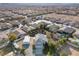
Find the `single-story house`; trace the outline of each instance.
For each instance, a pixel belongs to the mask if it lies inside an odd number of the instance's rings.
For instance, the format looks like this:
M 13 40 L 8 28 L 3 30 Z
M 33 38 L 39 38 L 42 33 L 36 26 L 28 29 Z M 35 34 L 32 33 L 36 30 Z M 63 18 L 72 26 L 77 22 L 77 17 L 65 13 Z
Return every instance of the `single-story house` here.
M 8 41 L 8 37 L 7 34 L 1 33 L 0 34 L 0 48 L 6 46 Z
M 28 32 L 28 28 L 30 28 L 26 25 L 22 26 L 21 28 L 24 32 Z
M 36 18 L 37 20 L 44 19 L 43 16 L 36 16 Z
M 68 27 L 67 26 L 64 30 L 65 33 L 73 34 L 75 31 L 75 29 Z
M 51 25 L 47 25 L 47 27 L 46 27 L 48 31 L 53 32 L 57 32 L 59 28 L 60 27 L 54 24 L 49 24 Z
M 22 30 L 18 28 L 18 29 L 13 30 L 12 32 L 16 34 L 17 38 L 21 38 L 25 36 L 26 33 Z
M 19 21 L 15 20 L 14 21 L 10 21 L 10 24 L 12 24 L 12 27 L 19 27 L 20 23 Z
M 65 26 L 67 27 L 61 28 L 59 29 L 58 32 L 63 34 L 67 34 L 68 36 L 72 36 L 72 35 L 76 30 L 74 28 L 70 27 Z
M 0 30 L 6 30 L 12 27 L 13 26 L 9 23 L 0 23 Z
M 0 22 L 5 22 L 5 19 L 4 18 L 0 18 Z
M 40 27 L 40 25 L 35 23 L 31 25 L 29 26 L 31 26 L 35 28 L 35 29 Z

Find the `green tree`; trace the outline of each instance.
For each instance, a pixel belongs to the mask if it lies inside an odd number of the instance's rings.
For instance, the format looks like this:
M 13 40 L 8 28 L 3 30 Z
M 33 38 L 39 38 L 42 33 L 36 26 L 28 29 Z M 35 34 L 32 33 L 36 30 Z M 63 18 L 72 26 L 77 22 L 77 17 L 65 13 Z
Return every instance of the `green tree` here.
M 66 38 L 62 38 L 58 40 L 58 41 L 60 45 L 64 45 L 66 43 L 67 39 Z
M 15 33 L 12 33 L 8 34 L 9 41 L 13 41 L 17 39 L 15 38 L 17 38 Z
M 49 45 L 49 55 L 55 55 L 57 50 L 56 43 L 55 42 L 51 42 L 50 40 Z
M 46 42 L 44 45 L 44 50 L 43 51 L 45 55 L 51 55 L 49 56 L 55 55 L 57 50 L 56 43 L 55 43 L 50 40 L 49 39 L 47 44 Z

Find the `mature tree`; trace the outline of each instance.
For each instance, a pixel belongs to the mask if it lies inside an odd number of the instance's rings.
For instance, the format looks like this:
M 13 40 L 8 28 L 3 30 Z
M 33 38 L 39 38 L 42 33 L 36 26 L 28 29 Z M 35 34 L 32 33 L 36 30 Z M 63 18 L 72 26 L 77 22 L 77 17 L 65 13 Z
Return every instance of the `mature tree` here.
M 50 40 L 49 39 L 47 44 L 46 42 L 44 45 L 44 50 L 43 51 L 45 55 L 51 55 L 49 56 L 55 55 L 57 50 L 56 43 L 55 43 Z
M 9 41 L 14 42 L 12 41 L 16 40 L 16 38 L 17 38 L 15 33 L 11 33 L 9 34 L 8 35 Z
M 64 45 L 66 43 L 67 39 L 66 38 L 62 38 L 58 40 L 58 41 L 60 45 Z

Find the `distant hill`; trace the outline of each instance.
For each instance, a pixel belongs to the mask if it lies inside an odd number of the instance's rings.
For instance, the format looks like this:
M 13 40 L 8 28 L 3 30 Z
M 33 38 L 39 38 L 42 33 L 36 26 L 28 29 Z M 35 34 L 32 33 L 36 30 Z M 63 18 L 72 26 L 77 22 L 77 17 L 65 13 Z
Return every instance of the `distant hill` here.
M 47 6 L 62 7 L 79 7 L 79 4 L 78 3 L 74 4 L 76 3 L 0 3 L 0 8 L 10 8 L 23 7 L 31 7 L 29 6 L 34 7 Z

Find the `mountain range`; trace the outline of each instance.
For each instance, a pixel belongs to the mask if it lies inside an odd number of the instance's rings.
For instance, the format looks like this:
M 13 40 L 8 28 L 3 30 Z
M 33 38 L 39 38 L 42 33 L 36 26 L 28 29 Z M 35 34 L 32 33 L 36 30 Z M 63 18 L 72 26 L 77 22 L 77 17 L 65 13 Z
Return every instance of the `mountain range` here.
M 0 8 L 10 8 L 23 7 L 31 7 L 29 6 L 34 7 L 32 6 L 36 7 L 43 6 L 48 6 L 61 7 L 79 7 L 79 4 L 77 3 L 0 3 Z

